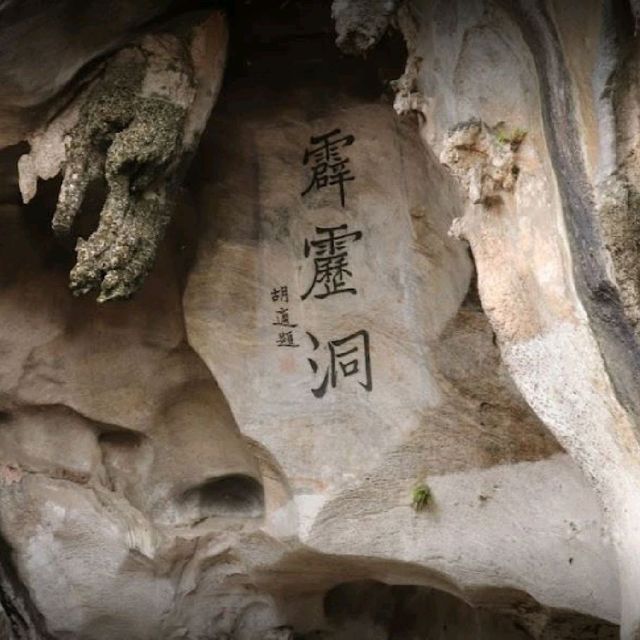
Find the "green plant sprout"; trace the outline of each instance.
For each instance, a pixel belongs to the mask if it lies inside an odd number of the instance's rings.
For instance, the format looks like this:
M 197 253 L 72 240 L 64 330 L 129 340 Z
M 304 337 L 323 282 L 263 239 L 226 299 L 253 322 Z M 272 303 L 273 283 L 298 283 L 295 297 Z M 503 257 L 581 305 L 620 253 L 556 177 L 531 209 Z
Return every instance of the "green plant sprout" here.
M 519 127 L 509 132 L 504 129 L 500 129 L 496 134 L 496 138 L 500 144 L 509 145 L 514 149 L 520 146 L 527 134 L 527 131 Z
M 430 488 L 425 484 L 419 484 L 412 490 L 412 507 L 416 512 L 420 512 L 430 505 L 432 501 L 432 494 Z

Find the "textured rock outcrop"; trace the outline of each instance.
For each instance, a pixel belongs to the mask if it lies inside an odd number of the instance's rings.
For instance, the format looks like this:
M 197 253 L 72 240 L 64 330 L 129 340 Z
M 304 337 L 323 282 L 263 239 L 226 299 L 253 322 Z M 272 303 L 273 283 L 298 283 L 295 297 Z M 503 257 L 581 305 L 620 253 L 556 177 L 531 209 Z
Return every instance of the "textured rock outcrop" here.
M 106 182 L 106 193 L 98 227 L 87 239 L 79 238 L 76 245 L 77 261 L 71 273 L 70 287 L 80 295 L 97 288 L 99 301 L 128 297 L 137 290 L 154 263 L 157 248 L 170 218 L 172 201 L 184 172 L 184 161 L 193 153 L 221 85 L 227 42 L 226 28 L 222 15 L 218 14 L 192 26 L 179 22 L 128 45 L 109 58 L 74 98 L 42 126 L 27 136 L 32 150 L 19 159 L 20 187 L 24 201 L 29 202 L 35 196 L 38 178 L 51 178 L 65 171 L 52 224 L 57 235 L 68 235 L 90 185 L 102 177 Z
M 0 638 L 91 640 L 330 640 L 416 638 L 519 640 L 640 638 L 640 479 L 636 239 L 637 51 L 635 4 L 480 0 L 381 2 L 338 1 L 326 3 L 239 3 L 231 14 L 233 34 L 228 55 L 223 14 L 141 3 L 90 42 L 79 36 L 54 78 L 42 79 L 24 60 L 17 33 L 47 34 L 30 9 L 8 3 L 7 39 L 19 59 L 3 108 L 2 140 L 31 144 L 3 150 L 0 219 Z M 105 306 L 68 292 L 68 271 L 74 291 L 99 290 L 99 300 L 134 296 Z M 0 52 L 0 78 L 9 76 L 11 58 Z M 178 188 L 190 155 L 199 146 L 183 189 Z M 226 56 L 226 81 L 211 118 Z M 64 15 L 45 10 L 53 25 L 66 24 Z M 64 233 L 79 235 L 75 257 Z
M 576 4 L 517 2 L 494 5 L 479 3 L 463 13 L 460 3 L 410 6 L 405 21 L 412 54 L 422 60 L 414 82 L 422 97 L 425 139 L 436 151 L 448 149 L 444 132 L 474 117 L 488 123 L 509 122 L 527 132 L 519 151 L 518 176 L 513 195 L 505 193 L 497 210 L 472 197 L 453 230 L 470 242 L 477 268 L 480 296 L 512 376 L 532 408 L 541 417 L 597 489 L 607 512 L 607 527 L 616 545 L 621 588 L 623 637 L 638 635 L 638 577 L 636 541 L 638 464 L 637 433 L 637 345 L 634 333 L 633 275 L 625 265 L 634 262 L 635 245 L 633 228 L 623 220 L 632 218 L 633 198 L 628 195 L 613 196 L 629 184 L 629 153 L 634 144 L 628 107 L 629 82 L 626 70 L 638 44 L 630 27 L 628 7 L 595 4 L 582 5 L 580 17 Z

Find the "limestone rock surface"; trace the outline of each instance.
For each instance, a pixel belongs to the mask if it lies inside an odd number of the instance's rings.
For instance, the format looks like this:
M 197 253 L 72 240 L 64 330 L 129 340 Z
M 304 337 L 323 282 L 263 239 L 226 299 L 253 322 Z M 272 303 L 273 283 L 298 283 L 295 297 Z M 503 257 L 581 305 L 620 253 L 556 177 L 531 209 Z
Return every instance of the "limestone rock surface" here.
M 539 0 L 439 0 L 236 3 L 226 19 L 214 3 L 117 3 L 114 24 L 95 30 L 96 2 L 71 20 L 75 3 L 66 0 L 44 8 L 33 2 L 1 4 L 0 79 L 8 79 L 2 106 L 0 211 L 0 640 L 70 640 L 635 640 L 640 637 L 640 491 L 637 239 L 637 53 L 635 3 Z M 24 40 L 30 34 L 60 54 L 38 71 Z M 76 292 L 95 289 L 108 304 L 70 294 L 68 272 Z

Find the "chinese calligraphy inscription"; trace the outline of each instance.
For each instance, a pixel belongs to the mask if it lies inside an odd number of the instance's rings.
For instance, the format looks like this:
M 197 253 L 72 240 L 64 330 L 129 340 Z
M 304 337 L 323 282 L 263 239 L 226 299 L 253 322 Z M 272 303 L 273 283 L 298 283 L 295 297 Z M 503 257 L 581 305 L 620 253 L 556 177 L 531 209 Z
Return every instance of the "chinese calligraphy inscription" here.
M 320 385 L 311 391 L 315 397 L 321 398 L 326 394 L 328 387 L 335 388 L 339 380 L 351 378 L 367 391 L 371 391 L 373 387 L 371 371 L 369 340 L 368 331 L 362 330 L 340 339 L 332 340 L 327 343 L 329 351 L 329 362 Z M 314 335 L 306 332 L 312 343 L 314 352 L 319 348 L 320 343 Z M 308 358 L 309 363 L 313 372 L 318 374 L 319 366 L 315 358 Z
M 349 249 L 364 237 L 361 230 L 350 230 L 347 223 L 330 226 L 315 226 L 315 236 L 304 239 L 304 257 L 313 261 L 313 276 L 307 290 L 299 297 L 303 302 L 310 299 L 321 300 L 339 294 L 350 294 L 341 298 L 348 299 L 359 292 L 352 282 L 354 276 L 350 261 Z M 316 398 L 323 398 L 329 390 L 344 385 L 353 385 L 371 393 L 373 386 L 369 331 L 361 329 L 343 337 L 330 340 L 321 346 L 320 342 L 309 330 L 305 331 L 311 343 L 312 356 L 307 359 L 313 373 L 318 379 L 317 384 L 311 391 Z M 340 128 L 334 128 L 327 133 L 311 137 L 303 156 L 303 165 L 311 170 L 310 179 L 301 196 L 330 187 L 337 187 L 341 207 L 346 207 L 346 184 L 355 180 L 345 149 L 354 144 L 355 136 L 342 133 Z M 289 308 L 289 288 L 283 285 L 272 289 L 270 293 L 275 319 L 271 324 L 278 329 L 277 347 L 301 347 L 296 341 L 296 330 L 304 331 L 292 318 Z M 308 205 L 314 206 L 315 201 L 311 200 Z
M 308 289 L 301 297 L 303 301 L 318 288 L 321 292 L 313 294 L 315 298 L 322 299 L 335 294 L 344 293 L 357 294 L 357 289 L 347 286 L 347 279 L 352 278 L 353 274 L 348 268 L 348 243 L 356 242 L 362 238 L 362 232 L 356 231 L 347 233 L 348 224 L 344 224 L 334 227 L 316 227 L 315 231 L 319 238 L 310 241 L 306 239 L 304 246 L 304 255 L 306 259 L 313 253 L 314 265 L 314 275 L 312 283 Z
M 313 190 L 319 191 L 324 188 L 337 185 L 339 190 L 341 206 L 345 207 L 345 183 L 355 179 L 348 165 L 350 160 L 342 155 L 342 149 L 353 144 L 355 139 L 353 135 L 341 135 L 341 129 L 335 129 L 325 134 L 310 137 L 310 148 L 306 149 L 303 158 L 303 165 L 310 166 L 312 173 L 311 179 L 307 187 L 301 194 L 303 196 Z
M 281 286 L 272 289 L 271 294 L 271 299 L 273 303 L 281 302 L 281 306 L 275 310 L 275 321 L 271 325 L 279 327 L 278 337 L 276 340 L 276 346 L 281 347 L 299 347 L 295 340 L 294 330 L 298 325 L 292 323 L 290 319 L 289 308 L 283 305 L 288 304 L 289 300 L 288 286 Z

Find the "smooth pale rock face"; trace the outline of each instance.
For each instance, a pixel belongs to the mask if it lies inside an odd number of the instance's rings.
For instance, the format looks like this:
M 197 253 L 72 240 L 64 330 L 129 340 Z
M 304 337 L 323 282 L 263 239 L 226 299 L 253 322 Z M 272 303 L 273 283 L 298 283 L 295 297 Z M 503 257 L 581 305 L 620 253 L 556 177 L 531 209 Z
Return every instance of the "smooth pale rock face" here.
M 4 236 L 12 239 L 12 250 L 3 254 L 3 302 L 5 323 L 2 332 L 5 376 L 0 444 L 3 535 L 14 551 L 16 566 L 52 634 L 86 638 L 150 638 L 159 635 L 163 617 L 175 601 L 178 548 L 194 545 L 176 534 L 213 515 L 241 523 L 263 513 L 258 465 L 241 438 L 224 398 L 205 366 L 184 341 L 180 303 L 169 259 L 155 274 L 147 298 L 118 309 L 85 304 L 64 293 L 64 269 L 43 265 L 17 209 L 4 208 L 3 217 Z
M 74 252 L 48 231 L 60 183 L 41 184 L 29 205 L 19 205 L 15 168 L 6 170 L 0 212 L 0 639 L 131 640 L 370 640 L 382 639 L 605 640 L 634 637 L 637 566 L 637 448 L 625 361 L 610 360 L 617 347 L 582 296 L 590 284 L 575 266 L 582 263 L 570 219 L 557 143 L 545 122 L 554 107 L 540 87 L 540 59 L 562 52 L 575 93 L 581 155 L 590 182 L 616 168 L 601 117 L 590 110 L 591 78 L 600 83 L 596 40 L 605 17 L 597 11 L 572 27 L 579 5 L 470 2 L 341 2 L 332 8 L 340 46 L 351 51 L 370 50 L 366 60 L 345 58 L 336 47 L 329 6 L 294 3 L 238 8 L 227 77 L 153 271 L 133 299 L 104 305 L 71 295 L 66 287 Z M 90 193 L 75 230 L 83 238 L 93 231 L 102 196 Z M 200 41 L 199 52 L 213 64 L 210 100 L 220 80 L 220 48 Z M 383 87 L 406 59 L 406 70 L 391 95 Z M 407 48 L 383 33 L 391 22 L 400 28 Z M 623 308 L 630 309 L 633 291 L 628 286 Z M 633 261 L 627 256 L 610 273 Z
M 640 573 L 637 539 L 639 473 L 637 431 L 637 341 L 634 336 L 637 310 L 628 262 L 635 263 L 635 233 L 630 230 L 634 193 L 630 148 L 634 146 L 628 98 L 633 85 L 624 56 L 634 57 L 638 44 L 627 32 L 630 13 L 600 4 L 550 3 L 544 7 L 530 3 L 414 3 L 402 17 L 410 52 L 404 81 L 420 97 L 395 103 L 399 110 L 417 103 L 426 122 L 422 132 L 429 145 L 450 165 L 468 199 L 464 214 L 452 226 L 453 233 L 469 241 L 477 267 L 480 298 L 499 340 L 504 360 L 528 403 L 547 425 L 597 489 L 607 509 L 607 526 L 616 545 L 622 590 L 622 636 L 634 639 L 640 631 L 640 615 L 637 604 Z M 474 120 L 495 136 L 484 163 L 462 172 L 456 170 L 460 134 Z M 495 184 L 494 174 L 505 165 L 500 145 L 515 154 L 516 184 L 505 186 L 488 201 L 478 198 L 476 185 Z
M 488 588 L 508 586 L 531 594 L 543 602 L 616 620 L 619 607 L 613 557 L 608 539 L 602 536 L 600 508 L 578 472 L 521 401 L 506 375 L 481 309 L 468 294 L 472 275 L 465 248 L 447 235 L 453 219 L 464 211 L 455 183 L 433 155 L 416 144 L 414 122 L 394 119 L 386 106 L 353 97 L 324 97 L 297 84 L 295 97 L 279 98 L 277 111 L 247 79 L 229 89 L 203 142 L 199 175 L 204 187 L 195 198 L 206 217 L 184 299 L 188 338 L 216 376 L 243 431 L 277 466 L 286 480 L 288 499 L 267 512 L 264 531 L 335 558 L 343 555 L 410 564 L 411 579 L 397 566 L 367 574 L 370 579 L 427 582 L 463 591 L 472 600 Z M 340 184 L 313 185 L 313 139 L 336 130 L 336 152 L 353 179 L 344 182 L 345 206 L 341 202 Z M 317 243 L 329 235 L 325 228 L 346 236 L 339 251 L 348 262 L 343 288 L 357 291 L 336 292 L 331 250 L 316 254 Z M 341 348 L 329 344 L 366 330 L 369 342 L 371 378 L 364 376 L 363 342 L 352 341 L 353 360 L 340 362 Z M 410 505 L 412 488 L 424 480 L 434 492 L 434 510 L 417 516 Z M 573 542 L 566 546 L 574 526 L 579 532 L 583 573 L 576 571 Z M 359 372 L 347 377 L 343 365 L 358 361 Z M 286 329 L 296 346 L 279 345 Z M 289 327 L 281 327 L 282 309 L 287 310 Z M 279 296 L 287 286 L 287 301 Z M 600 576 L 595 585 L 588 574 Z
M 410 141 L 409 130 L 399 130 L 388 107 L 356 105 L 302 125 L 276 122 L 243 123 L 241 131 L 254 135 L 254 147 L 245 151 L 255 158 L 258 181 L 244 188 L 257 196 L 256 242 L 252 248 L 219 235 L 203 238 L 184 299 L 190 341 L 210 365 L 232 403 L 238 420 L 247 426 L 246 434 L 273 452 L 296 491 L 312 480 L 330 491 L 373 467 L 422 423 L 424 414 L 442 402 L 442 393 L 431 370 L 425 366 L 427 341 L 437 336 L 463 300 L 472 270 L 464 246 L 446 237 L 451 205 L 419 184 L 402 181 L 403 164 L 426 164 L 421 147 Z M 304 166 L 302 159 L 311 137 L 339 130 L 326 140 L 333 145 L 328 152 L 345 158 L 345 182 L 332 185 L 330 175 L 316 179 L 329 184 L 301 195 L 313 178 L 314 154 Z M 245 226 L 235 193 L 228 191 L 229 214 L 213 196 L 211 218 L 229 219 L 234 228 Z M 246 308 L 238 318 L 228 306 Z M 212 183 L 206 189 L 223 190 L 227 185 Z M 300 443 L 296 451 L 288 443 L 293 441 Z M 223 279 L 216 276 L 224 271 L 229 275 Z M 346 205 L 341 207 L 341 187 Z

